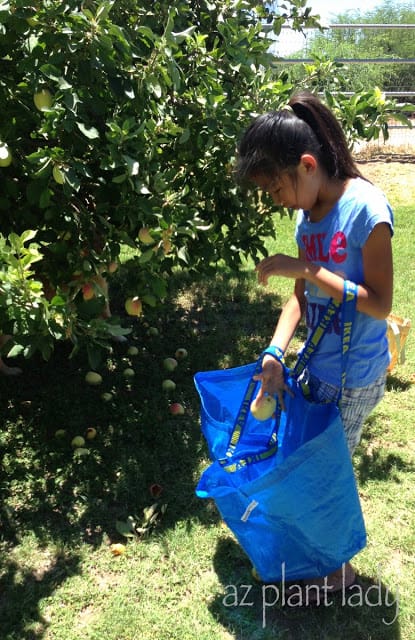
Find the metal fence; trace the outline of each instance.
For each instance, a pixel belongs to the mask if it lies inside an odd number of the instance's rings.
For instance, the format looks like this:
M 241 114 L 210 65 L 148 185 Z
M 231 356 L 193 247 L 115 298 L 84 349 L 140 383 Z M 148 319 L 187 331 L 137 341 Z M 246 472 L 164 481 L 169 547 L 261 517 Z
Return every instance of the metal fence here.
M 356 147 L 356 151 L 360 153 L 370 153 L 381 156 L 386 155 L 392 159 L 412 158 L 415 154 L 415 24 L 377 24 L 355 23 L 342 23 L 328 25 L 323 31 L 309 28 L 300 33 L 295 31 L 288 26 L 284 26 L 271 49 L 273 53 L 281 63 L 290 65 L 312 63 L 314 59 L 310 57 L 317 39 L 324 52 L 324 39 L 328 43 L 335 38 L 339 55 L 334 57 L 336 61 L 346 64 L 350 67 L 354 65 L 402 65 L 406 73 L 401 74 L 404 78 L 405 86 L 389 87 L 384 93 L 388 96 L 397 100 L 398 104 L 410 102 L 414 104 L 414 112 L 410 114 L 413 124 L 413 128 L 399 124 L 391 119 L 389 126 L 389 138 L 385 141 L 382 136 L 377 142 L 363 143 Z M 352 57 L 342 54 L 342 39 L 355 43 L 354 51 L 359 51 L 359 41 L 365 33 L 376 33 L 377 37 L 381 38 L 391 30 L 398 31 L 400 40 L 406 43 L 406 48 L 410 55 L 405 57 L 368 55 L 366 47 L 365 55 Z

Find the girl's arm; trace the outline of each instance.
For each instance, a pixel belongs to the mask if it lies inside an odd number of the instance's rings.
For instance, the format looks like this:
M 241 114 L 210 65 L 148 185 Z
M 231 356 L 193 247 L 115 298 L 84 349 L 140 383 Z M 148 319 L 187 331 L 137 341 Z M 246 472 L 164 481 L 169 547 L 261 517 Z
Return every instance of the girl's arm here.
M 295 281 L 294 292 L 284 307 L 279 318 L 275 331 L 270 344 L 278 347 L 283 351 L 285 351 L 300 321 L 305 309 L 305 299 L 304 292 L 305 284 L 303 278 Z M 277 395 L 283 411 L 285 410 L 284 399 L 284 391 L 290 391 L 286 384 L 282 365 L 272 355 L 265 355 L 262 362 L 262 372 L 254 379 L 261 380 L 261 386 L 257 398 L 260 399 L 264 394 Z
M 357 310 L 378 319 L 385 319 L 390 312 L 392 303 L 393 281 L 393 268 L 390 226 L 386 223 L 380 223 L 375 226 L 362 250 L 364 278 L 364 282 L 358 286 Z M 341 302 L 343 296 L 344 281 L 342 277 L 330 271 L 324 267 L 319 266 L 305 260 L 301 252 L 299 259 L 279 254 L 265 259 L 257 266 L 259 282 L 266 284 L 270 276 L 280 276 L 298 279 L 305 279 L 316 285 L 329 296 Z

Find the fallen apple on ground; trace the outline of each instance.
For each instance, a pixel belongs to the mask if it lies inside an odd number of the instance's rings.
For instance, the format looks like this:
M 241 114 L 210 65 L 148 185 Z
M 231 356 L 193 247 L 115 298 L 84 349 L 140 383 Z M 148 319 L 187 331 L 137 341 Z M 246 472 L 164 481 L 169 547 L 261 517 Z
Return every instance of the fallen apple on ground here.
M 178 366 L 178 363 L 176 359 L 171 357 L 167 357 L 169 358 L 165 358 L 163 362 L 163 365 L 166 370 L 171 372 L 172 371 Z
M 102 376 L 96 372 L 92 371 L 87 372 L 87 373 L 85 377 L 85 381 L 89 384 L 95 386 L 101 384 L 102 380 Z
M 263 396 L 258 401 L 256 397 L 251 404 L 250 407 L 251 412 L 256 419 L 260 421 L 264 421 L 270 418 L 274 414 L 276 407 L 276 400 L 274 397 L 267 395 L 269 396 Z
M 76 448 L 80 448 L 84 447 L 85 443 L 85 438 L 79 435 L 73 438 L 71 442 L 72 447 Z
M 137 347 L 135 346 L 130 346 L 127 351 L 127 354 L 133 356 L 138 355 L 139 351 Z
M 176 389 L 176 384 L 173 380 L 169 379 L 165 379 L 162 383 L 162 389 L 165 391 L 172 391 Z
M 181 403 L 175 402 L 177 403 L 174 403 L 169 406 L 169 410 L 172 415 L 183 415 L 185 412 L 183 405 L 179 404 Z

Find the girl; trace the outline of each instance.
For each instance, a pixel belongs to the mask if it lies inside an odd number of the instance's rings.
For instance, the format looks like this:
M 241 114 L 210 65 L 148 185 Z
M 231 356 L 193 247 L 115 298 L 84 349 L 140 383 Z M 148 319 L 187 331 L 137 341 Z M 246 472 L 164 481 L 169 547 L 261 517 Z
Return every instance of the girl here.
M 393 284 L 391 237 L 393 233 L 393 214 L 384 194 L 363 177 L 354 163 L 339 123 L 329 109 L 315 96 L 306 91 L 291 97 L 287 108 L 257 117 L 245 133 L 238 148 L 237 177 L 241 180 L 249 180 L 270 194 L 276 205 L 299 210 L 295 234 L 299 250 L 297 258 L 279 254 L 264 259 L 256 267 L 259 282 L 265 286 L 272 275 L 294 279 L 294 292 L 283 309 L 271 341 L 277 355 L 281 359 L 304 313 L 309 333 L 319 322 L 319 317 L 329 298 L 342 301 L 344 279 L 351 280 L 358 285 L 357 308 L 343 394 L 339 405 L 351 455 L 359 442 L 364 421 L 383 396 L 389 359 L 386 318 L 391 309 Z M 305 374 L 315 400 L 336 399 L 341 377 L 341 345 L 339 324 L 335 322 L 326 334 L 310 361 Z M 277 395 L 283 408 L 285 387 L 282 364 L 271 355 L 265 355 L 262 364 L 260 397 L 265 394 Z M 313 585 L 328 585 L 332 592 L 354 583 L 355 573 L 348 563 L 329 576 L 303 581 Z

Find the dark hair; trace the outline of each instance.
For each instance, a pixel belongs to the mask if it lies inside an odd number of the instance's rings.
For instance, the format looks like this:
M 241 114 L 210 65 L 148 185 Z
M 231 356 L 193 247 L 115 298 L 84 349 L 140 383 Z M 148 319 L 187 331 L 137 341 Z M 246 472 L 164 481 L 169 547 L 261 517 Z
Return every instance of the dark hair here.
M 330 110 L 322 103 L 318 97 L 308 92 L 300 92 L 291 97 L 287 107 L 277 111 L 272 111 L 258 117 L 254 120 L 244 134 L 239 144 L 236 168 L 236 176 L 239 181 L 252 179 L 256 175 L 265 175 L 272 177 L 283 171 L 296 169 L 303 153 L 313 154 L 329 176 L 343 179 L 353 177 L 362 177 L 352 157 L 340 124 Z

